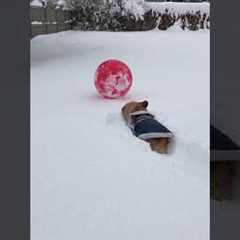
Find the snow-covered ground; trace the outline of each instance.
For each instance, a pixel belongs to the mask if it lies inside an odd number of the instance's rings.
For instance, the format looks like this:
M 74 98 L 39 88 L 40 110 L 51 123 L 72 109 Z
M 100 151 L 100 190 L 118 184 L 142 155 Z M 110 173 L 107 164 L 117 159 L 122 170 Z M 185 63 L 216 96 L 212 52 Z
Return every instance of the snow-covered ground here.
M 95 32 L 78 32 L 72 31 L 36 37 L 31 42 L 31 179 L 31 240 L 66 240 L 73 239 L 94 240 L 98 239 L 111 240 L 205 240 L 209 239 L 209 86 L 209 31 L 192 32 L 172 29 L 168 31 L 131 32 L 125 33 Z M 174 132 L 175 140 L 169 155 L 162 155 L 152 152 L 147 144 L 133 136 L 122 120 L 120 114 L 120 109 L 127 101 L 148 99 L 150 105 L 150 109 L 162 123 Z M 125 99 L 109 100 L 100 98 L 96 93 L 93 80 L 95 70 L 102 61 L 112 58 L 127 62 L 133 72 L 134 84 Z

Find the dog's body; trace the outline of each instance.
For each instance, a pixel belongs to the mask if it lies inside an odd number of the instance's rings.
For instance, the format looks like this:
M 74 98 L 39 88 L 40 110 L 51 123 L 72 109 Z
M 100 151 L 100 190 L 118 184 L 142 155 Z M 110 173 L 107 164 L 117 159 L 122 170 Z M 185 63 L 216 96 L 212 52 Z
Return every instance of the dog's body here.
M 168 145 L 173 135 L 169 130 L 158 122 L 151 113 L 147 111 L 148 101 L 144 101 L 142 102 L 130 102 L 124 105 L 122 109 L 122 115 L 125 121 L 132 131 L 135 136 L 140 138 L 149 143 L 152 150 L 161 153 L 168 153 Z

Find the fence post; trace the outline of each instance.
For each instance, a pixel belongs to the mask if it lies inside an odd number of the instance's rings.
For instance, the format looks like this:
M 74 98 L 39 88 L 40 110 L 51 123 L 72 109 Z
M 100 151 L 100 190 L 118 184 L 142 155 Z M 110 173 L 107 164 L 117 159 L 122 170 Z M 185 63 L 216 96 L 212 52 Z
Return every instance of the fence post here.
M 73 30 L 73 26 L 74 22 L 73 24 L 74 18 L 73 10 L 69 11 L 70 15 L 69 13 L 70 17 L 70 21 L 71 19 L 70 25 L 70 29 Z
M 59 22 L 58 13 L 59 15 L 58 9 L 54 9 L 55 13 L 56 23 L 56 31 L 59 32 Z
M 44 25 L 45 30 L 45 34 L 49 33 L 48 32 L 47 21 L 47 7 L 44 7 L 44 23 L 45 27 Z

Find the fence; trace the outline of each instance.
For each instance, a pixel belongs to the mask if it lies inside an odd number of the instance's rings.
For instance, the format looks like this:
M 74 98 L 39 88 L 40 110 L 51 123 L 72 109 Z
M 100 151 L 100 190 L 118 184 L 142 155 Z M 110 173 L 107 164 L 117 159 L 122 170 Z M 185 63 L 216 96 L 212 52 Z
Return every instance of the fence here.
M 69 30 L 73 29 L 72 28 L 72 15 L 70 11 L 65 11 L 61 9 L 54 9 L 49 7 L 43 8 L 45 7 L 31 7 L 31 37 L 33 37 L 42 34 L 46 34 L 59 32 Z

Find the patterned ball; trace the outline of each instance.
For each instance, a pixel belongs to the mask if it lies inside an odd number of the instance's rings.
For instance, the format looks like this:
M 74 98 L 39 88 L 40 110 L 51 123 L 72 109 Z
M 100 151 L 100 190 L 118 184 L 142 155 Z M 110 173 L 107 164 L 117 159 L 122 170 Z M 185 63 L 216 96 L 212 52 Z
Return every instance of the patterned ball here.
M 96 71 L 95 75 L 95 79 L 94 83 L 97 90 L 100 95 L 106 98 L 112 98 L 110 99 L 123 97 L 129 90 L 132 84 L 132 74 L 128 66 L 124 63 L 118 60 L 108 60 L 99 65 L 99 66 Z

